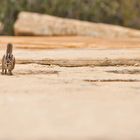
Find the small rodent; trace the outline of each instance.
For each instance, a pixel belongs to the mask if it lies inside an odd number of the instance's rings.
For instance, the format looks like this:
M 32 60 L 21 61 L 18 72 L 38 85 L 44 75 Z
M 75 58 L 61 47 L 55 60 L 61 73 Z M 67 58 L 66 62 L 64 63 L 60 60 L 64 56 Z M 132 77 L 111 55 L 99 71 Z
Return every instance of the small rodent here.
M 2 60 L 2 74 L 7 74 L 12 75 L 12 71 L 15 67 L 15 58 L 12 53 L 13 49 L 13 46 L 10 42 L 7 46 L 6 53 L 3 57 Z

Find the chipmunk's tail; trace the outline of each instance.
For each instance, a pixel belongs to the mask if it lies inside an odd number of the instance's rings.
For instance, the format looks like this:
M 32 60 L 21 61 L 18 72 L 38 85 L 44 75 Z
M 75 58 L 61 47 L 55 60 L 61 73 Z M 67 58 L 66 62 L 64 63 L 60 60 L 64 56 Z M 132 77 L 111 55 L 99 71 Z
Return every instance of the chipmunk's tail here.
M 12 54 L 13 46 L 10 42 L 7 46 L 6 54 Z

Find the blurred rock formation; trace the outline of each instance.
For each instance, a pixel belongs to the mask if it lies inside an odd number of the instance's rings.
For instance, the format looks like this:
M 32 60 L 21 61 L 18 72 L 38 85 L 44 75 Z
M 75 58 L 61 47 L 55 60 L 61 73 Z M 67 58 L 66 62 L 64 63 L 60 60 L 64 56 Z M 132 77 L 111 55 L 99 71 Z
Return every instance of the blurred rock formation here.
M 131 29 L 119 26 L 106 24 L 99 23 L 95 23 L 77 20 L 63 18 L 47 15 L 35 13 L 25 12 L 21 12 L 19 15 L 17 20 L 14 26 L 15 35 L 24 35 L 43 36 L 86 36 L 105 37 L 140 37 L 140 32 L 139 30 Z

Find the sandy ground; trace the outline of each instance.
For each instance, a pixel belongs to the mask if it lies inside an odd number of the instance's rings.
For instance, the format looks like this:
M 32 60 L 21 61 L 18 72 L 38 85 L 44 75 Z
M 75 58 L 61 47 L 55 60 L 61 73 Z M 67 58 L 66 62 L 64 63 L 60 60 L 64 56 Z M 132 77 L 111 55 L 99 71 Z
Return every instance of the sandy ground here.
M 58 49 L 48 50 L 47 44 L 43 46 L 41 50 L 35 46 L 39 46 L 41 45 L 28 46 L 31 38 L 27 38 L 0 37 L 1 44 L 0 55 L 4 53 L 4 47 L 7 42 L 14 42 L 16 47 L 14 51 L 17 60 L 17 64 L 12 76 L 6 76 L 0 75 L 0 140 L 53 140 L 57 139 L 64 140 L 82 140 L 80 139 L 89 140 L 136 140 L 140 139 L 140 68 L 139 64 L 140 58 L 139 39 L 122 40 L 125 48 L 120 48 L 118 39 L 117 41 L 119 47 L 114 48 L 112 43 L 109 40 L 104 43 L 104 49 L 99 42 L 96 39 L 97 45 L 95 48 L 93 46 L 82 48 L 78 47 L 77 49 L 67 47 L 67 41 L 65 47 L 64 38 L 45 38 L 44 43 L 48 44 L 49 41 L 53 43 L 63 44 L 65 48 L 61 47 Z M 93 39 L 89 38 L 83 38 L 81 42 L 85 43 Z M 19 47 L 23 38 L 27 47 Z M 132 40 L 137 47 L 130 46 L 126 47 Z M 124 62 L 119 65 L 115 63 L 115 59 Z M 106 64 L 106 66 L 100 65 L 98 66 L 92 63 L 93 61 L 99 64 Z M 40 42 L 41 38 L 37 39 L 33 38 L 34 42 Z M 75 39 L 69 39 L 73 45 Z M 85 64 L 80 67 L 79 64 Z M 84 65 L 89 62 L 88 66 Z M 110 64 L 114 63 L 113 66 Z M 105 59 L 104 63 L 102 61 Z

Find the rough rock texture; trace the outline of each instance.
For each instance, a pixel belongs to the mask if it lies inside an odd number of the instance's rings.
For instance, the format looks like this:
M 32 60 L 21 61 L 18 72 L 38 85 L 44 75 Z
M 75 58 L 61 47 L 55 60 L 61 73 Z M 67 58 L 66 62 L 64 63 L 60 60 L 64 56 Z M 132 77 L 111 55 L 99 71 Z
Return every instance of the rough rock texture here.
M 82 48 L 92 48 L 105 49 L 110 48 L 115 50 L 116 49 L 127 49 L 140 48 L 140 39 L 138 38 L 101 38 L 77 36 L 75 37 L 76 36 L 67 37 L 69 36 L 53 37 L 38 37 L 34 36 L 29 37 L 23 36 L 25 37 L 17 36 L 12 37 L 1 36 L 0 39 L 1 44 L 0 45 L 4 47 L 4 46 L 10 42 L 14 44 L 14 47 L 21 49 L 43 49 L 41 50 L 48 49 L 64 49 L 71 48 L 75 49 Z
M 14 26 L 15 34 L 16 35 L 39 35 L 43 36 L 48 35 L 48 36 L 57 35 L 77 35 L 102 37 L 106 36 L 107 37 L 140 37 L 140 31 L 122 27 L 118 26 L 109 25 L 105 24 L 101 24 L 87 22 L 69 19 L 66 19 L 52 16 L 48 15 L 36 14 L 38 13 L 21 12 L 19 15 L 17 20 Z
M 15 48 L 14 51 L 16 58 L 16 63 L 23 64 L 32 63 L 48 65 L 56 65 L 68 67 L 90 66 L 116 66 L 120 65 L 135 66 L 140 66 L 140 40 L 135 38 L 131 39 L 104 39 L 89 37 L 0 37 L 1 47 L 0 55 L 2 56 L 4 52 L 3 48 L 7 46 L 5 45 L 10 42 L 13 43 Z M 21 49 L 23 50 L 18 50 Z
M 77 37 L 72 38 L 66 37 L 59 38 L 55 37 L 0 37 L 0 57 L 5 53 L 5 47 L 8 42 L 12 42 L 15 47 L 13 52 L 18 63 L 25 63 L 23 64 L 17 64 L 13 72 L 14 76 L 6 76 L 0 75 L 0 140 L 139 140 L 140 138 L 140 66 L 137 65 L 140 63 L 140 44 L 138 39 L 113 39 L 109 40 Z M 98 63 L 103 62 L 107 66 L 93 66 L 94 61 Z M 118 66 L 117 63 L 120 63 L 124 65 Z M 114 63 L 116 59 L 121 60 Z M 82 44 L 82 48 L 79 48 L 80 44 Z M 52 48 L 54 44 L 56 47 Z M 71 67 L 64 67 L 66 66 L 73 66 Z
M 115 50 L 109 49 L 98 49 L 100 50 L 94 49 L 60 49 L 58 50 L 42 50 L 38 51 L 24 50 L 16 50 L 15 49 L 14 54 L 16 57 L 16 63 L 20 64 L 24 64 L 33 63 L 47 65 L 57 65 L 63 67 L 74 67 L 93 66 L 125 66 L 140 66 L 140 49 L 131 49 L 127 50 L 123 49 L 124 50 L 119 49 L 114 51 Z M 2 56 L 3 51 L 0 51 L 0 55 Z
M 0 139 L 3 140 L 139 140 L 140 138 L 140 73 L 128 73 L 136 70 L 140 72 L 140 67 L 89 67 L 67 68 L 65 67 L 49 66 L 34 64 L 17 65 L 12 77 L 0 75 Z M 121 72 L 119 74 L 111 71 Z

